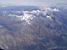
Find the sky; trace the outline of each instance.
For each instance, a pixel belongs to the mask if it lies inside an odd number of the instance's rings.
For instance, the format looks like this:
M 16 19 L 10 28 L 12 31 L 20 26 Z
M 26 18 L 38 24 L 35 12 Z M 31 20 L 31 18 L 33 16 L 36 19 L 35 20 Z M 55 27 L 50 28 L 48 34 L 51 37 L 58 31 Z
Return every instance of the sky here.
M 15 5 L 35 5 L 39 6 L 46 5 L 56 5 L 63 4 L 67 4 L 67 0 L 0 0 L 0 5 L 6 6 Z

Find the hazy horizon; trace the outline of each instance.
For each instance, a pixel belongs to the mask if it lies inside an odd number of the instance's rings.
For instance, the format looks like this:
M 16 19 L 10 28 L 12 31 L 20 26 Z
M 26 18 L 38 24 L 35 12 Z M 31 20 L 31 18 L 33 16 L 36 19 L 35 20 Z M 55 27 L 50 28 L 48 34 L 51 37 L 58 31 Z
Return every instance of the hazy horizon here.
M 0 0 L 0 6 L 7 6 L 20 5 L 28 5 L 41 6 L 47 6 L 60 5 L 65 5 L 63 4 L 67 5 L 66 1 L 67 3 L 67 0 Z

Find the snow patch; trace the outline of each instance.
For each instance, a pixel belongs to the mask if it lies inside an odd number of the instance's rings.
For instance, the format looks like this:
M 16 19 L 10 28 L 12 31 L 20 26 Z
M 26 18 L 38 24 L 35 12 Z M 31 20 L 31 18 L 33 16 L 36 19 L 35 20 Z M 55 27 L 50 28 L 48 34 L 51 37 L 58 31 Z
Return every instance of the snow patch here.
M 52 20 L 52 17 L 50 16 L 45 16 L 49 19 Z

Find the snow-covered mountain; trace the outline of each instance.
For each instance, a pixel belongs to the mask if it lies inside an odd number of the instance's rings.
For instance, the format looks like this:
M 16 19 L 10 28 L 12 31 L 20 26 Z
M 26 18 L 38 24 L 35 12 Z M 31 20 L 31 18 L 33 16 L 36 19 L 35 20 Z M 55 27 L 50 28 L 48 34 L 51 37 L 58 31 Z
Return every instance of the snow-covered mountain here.
M 67 50 L 67 39 L 66 41 L 67 37 L 67 21 L 66 23 L 67 19 L 67 13 L 66 15 L 67 9 L 63 9 L 55 7 L 51 8 L 53 7 L 48 7 L 44 9 L 38 8 L 39 7 L 31 8 L 34 6 L 30 7 L 32 6 L 28 7 L 28 6 L 26 7 L 19 7 L 15 8 L 17 7 L 12 7 L 0 8 L 0 47 L 5 49 L 6 50 L 56 50 L 54 49 L 59 50 Z

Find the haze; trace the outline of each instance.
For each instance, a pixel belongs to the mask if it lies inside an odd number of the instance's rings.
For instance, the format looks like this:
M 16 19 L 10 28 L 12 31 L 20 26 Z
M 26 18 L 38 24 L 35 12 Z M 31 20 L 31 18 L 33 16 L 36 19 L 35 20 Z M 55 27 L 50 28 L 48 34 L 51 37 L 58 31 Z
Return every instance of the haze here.
M 34 5 L 38 6 L 47 5 L 51 6 L 52 5 L 60 5 L 58 4 L 62 5 L 60 4 L 67 4 L 66 1 L 67 3 L 67 0 L 0 0 L 0 6 L 5 6 L 18 5 Z

